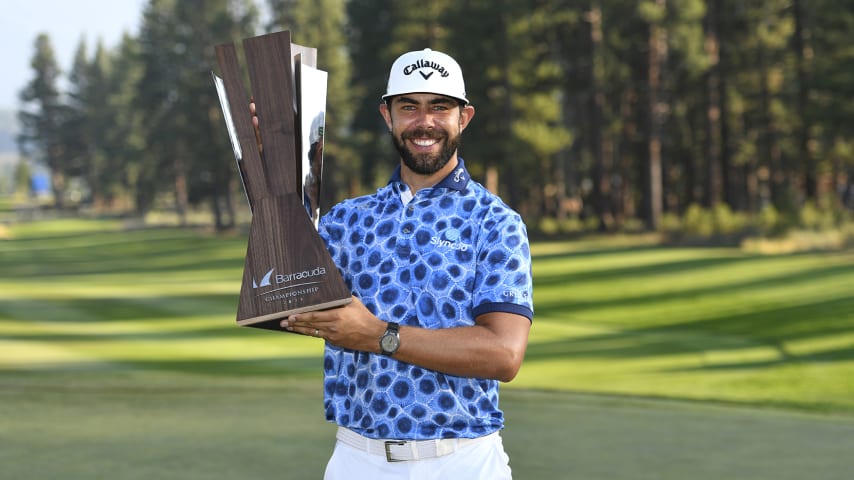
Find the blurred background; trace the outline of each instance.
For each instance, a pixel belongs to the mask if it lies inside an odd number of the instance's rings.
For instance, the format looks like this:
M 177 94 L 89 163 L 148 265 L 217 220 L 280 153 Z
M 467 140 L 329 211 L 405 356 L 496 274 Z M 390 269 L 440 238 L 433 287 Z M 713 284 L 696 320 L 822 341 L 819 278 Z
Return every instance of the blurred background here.
M 155 212 L 180 224 L 202 222 L 223 231 L 243 222 L 247 210 L 209 72 L 217 69 L 212 47 L 266 32 L 289 29 L 294 42 L 319 48 L 318 66 L 330 73 L 323 208 L 384 183 L 397 162 L 377 109 L 391 63 L 401 52 L 428 47 L 444 50 L 459 60 L 466 75 L 468 95 L 478 111 L 473 127 L 466 131 L 461 152 L 475 178 L 497 192 L 524 215 L 534 235 L 654 230 L 678 239 L 703 238 L 732 243 L 750 236 L 779 235 L 792 229 L 845 230 L 854 209 L 854 102 L 854 0 L 546 0 L 532 1 L 488 0 L 419 2 L 379 0 L 162 0 L 111 2 L 91 0 L 70 5 L 63 2 L 29 2 L 23 11 L 3 0 L 4 76 L 0 107 L 0 204 L 5 220 L 36 214 L 110 215 L 148 221 Z
M 334 427 L 323 421 L 320 380 L 323 344 L 316 339 L 234 326 L 250 216 L 213 83 L 215 45 L 287 28 L 295 43 L 318 48 L 318 66 L 330 73 L 321 209 L 384 184 L 398 161 L 377 110 L 391 63 L 402 52 L 430 47 L 458 58 L 477 114 L 463 137 L 461 152 L 473 176 L 522 213 L 532 239 L 536 314 L 522 371 L 501 395 L 507 418 L 506 443 L 516 478 L 655 479 L 848 479 L 854 464 L 854 191 L 854 0 L 349 0 L 0 0 L 0 413 L 0 463 L 7 478 L 126 479 L 319 478 L 334 440 Z

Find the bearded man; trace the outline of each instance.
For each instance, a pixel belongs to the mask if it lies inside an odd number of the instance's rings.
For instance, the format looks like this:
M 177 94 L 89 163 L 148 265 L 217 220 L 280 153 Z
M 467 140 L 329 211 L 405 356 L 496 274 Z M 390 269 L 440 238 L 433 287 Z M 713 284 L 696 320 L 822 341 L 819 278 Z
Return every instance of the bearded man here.
M 339 203 L 320 219 L 319 232 L 354 297 L 352 302 L 344 307 L 293 315 L 281 322 L 287 330 L 324 339 L 324 405 L 326 420 L 338 424 L 337 442 L 325 473 L 325 479 L 511 479 L 512 475 L 499 431 L 504 427 L 504 415 L 499 406 L 499 382 L 510 382 L 519 371 L 526 349 L 533 313 L 531 265 L 527 232 L 521 217 L 500 199 L 471 178 L 458 152 L 461 136 L 476 113 L 466 96 L 462 70 L 454 59 L 442 52 L 427 49 L 403 54 L 393 63 L 380 111 L 401 159 L 388 184 L 374 193 Z

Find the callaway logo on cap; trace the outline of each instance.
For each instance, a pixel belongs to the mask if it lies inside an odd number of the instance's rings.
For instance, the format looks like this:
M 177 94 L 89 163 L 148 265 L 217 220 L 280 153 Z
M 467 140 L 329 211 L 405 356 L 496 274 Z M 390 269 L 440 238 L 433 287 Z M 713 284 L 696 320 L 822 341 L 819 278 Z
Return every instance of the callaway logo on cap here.
M 428 49 L 410 52 L 401 55 L 394 63 L 390 72 L 387 87 L 387 92 L 382 96 L 383 100 L 393 96 L 409 93 L 430 93 L 452 97 L 467 103 L 464 81 L 461 69 L 457 62 L 451 57 L 446 54 Z

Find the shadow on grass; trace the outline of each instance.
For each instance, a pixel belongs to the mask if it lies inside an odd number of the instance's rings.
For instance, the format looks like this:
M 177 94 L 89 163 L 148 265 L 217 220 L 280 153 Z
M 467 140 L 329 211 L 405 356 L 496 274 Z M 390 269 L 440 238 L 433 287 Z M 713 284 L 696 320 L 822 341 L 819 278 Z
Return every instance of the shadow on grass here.
M 63 323 L 68 322 L 90 324 L 129 321 L 164 322 L 173 320 L 177 317 L 236 317 L 238 294 L 220 294 L 132 297 L 75 298 L 27 299 L 4 299 L 0 306 L 0 319 L 5 318 L 16 321 L 49 322 Z
M 660 245 L 639 245 L 637 246 L 607 247 L 596 247 L 576 249 L 567 251 L 546 253 L 536 253 L 536 249 L 532 253 L 532 261 L 537 262 L 563 259 L 580 258 L 589 258 L 599 256 L 609 256 L 629 253 L 633 253 L 655 251 L 665 251 L 668 247 Z
M 779 359 L 771 361 L 739 363 L 732 365 L 747 368 L 776 365 L 789 362 L 821 362 L 850 360 L 854 347 L 843 347 L 806 355 L 798 355 L 787 352 L 785 342 L 833 337 L 854 331 L 854 296 L 755 311 L 741 314 L 732 314 L 688 322 L 674 322 L 664 326 L 640 328 L 622 328 L 612 332 L 550 342 L 541 342 L 529 344 L 526 359 L 542 360 L 582 358 L 642 358 L 650 356 L 677 355 L 710 351 L 732 351 L 766 346 L 779 352 Z
M 745 257 L 711 258 L 702 258 L 686 260 L 660 261 L 653 264 L 612 268 L 594 271 L 574 272 L 570 271 L 555 275 L 537 275 L 534 280 L 535 288 L 549 287 L 559 285 L 582 284 L 586 282 L 606 282 L 619 280 L 634 279 L 641 281 L 647 281 L 656 277 L 671 274 L 687 274 L 694 273 L 701 276 L 710 267 L 716 268 L 748 263 L 761 270 L 763 263 L 775 263 L 780 261 L 773 257 Z M 770 279 L 766 278 L 745 282 L 738 282 L 694 290 L 678 290 L 674 295 L 685 296 L 692 294 L 712 293 L 754 286 L 775 286 L 804 282 L 827 275 L 852 275 L 852 264 L 841 263 L 836 265 L 818 267 L 776 277 Z M 660 302 L 660 297 L 646 295 L 641 299 L 630 298 L 626 300 L 634 303 L 639 300 L 650 302 Z M 548 304 L 548 308 L 561 306 Z M 665 298 L 672 296 L 667 293 Z M 610 299 L 608 304 L 613 304 Z
M 793 273 L 782 274 L 775 277 L 744 280 L 734 280 L 726 283 L 694 288 L 684 288 L 668 292 L 648 293 L 636 296 L 624 295 L 604 300 L 593 300 L 577 299 L 567 295 L 563 301 L 537 302 L 536 307 L 538 315 L 556 316 L 562 313 L 570 313 L 590 309 L 641 306 L 676 301 L 687 302 L 694 298 L 713 295 L 722 295 L 740 293 L 754 289 L 766 289 L 798 284 L 809 284 L 815 280 L 826 281 L 837 277 L 841 281 L 848 281 L 852 276 L 852 266 L 848 264 L 837 264 L 807 269 Z M 743 261 L 738 259 L 717 259 L 680 262 L 663 267 L 659 264 L 649 266 L 620 269 L 611 269 L 604 272 L 594 272 L 588 277 L 569 273 L 559 277 L 553 276 L 544 282 L 538 276 L 535 280 L 535 288 L 552 284 L 567 285 L 593 280 L 605 283 L 611 280 L 637 279 L 639 281 L 649 281 L 656 276 L 676 272 L 685 273 L 693 271 L 702 276 L 705 267 Z M 854 302 L 854 292 L 851 297 L 838 300 L 842 302 Z
M 88 274 L 126 273 L 141 274 L 230 269 L 241 270 L 247 241 L 243 238 L 224 238 L 193 233 L 181 230 L 141 230 L 128 232 L 71 234 L 59 237 L 48 237 L 41 241 L 28 239 L 7 241 L 4 245 L 4 252 L 0 252 L 0 264 L 4 267 L 1 276 L 13 279 L 39 278 Z
M 670 372 L 731 371 L 769 368 L 799 363 L 808 364 L 806 363 L 816 364 L 838 362 L 846 362 L 854 360 L 854 346 L 849 347 L 842 347 L 809 354 L 792 354 L 783 350 L 778 358 L 759 361 L 744 361 L 724 363 L 717 363 L 694 367 L 667 369 L 661 371 Z
M 316 379 L 318 390 L 322 385 L 322 360 L 319 356 L 301 356 L 259 357 L 232 359 L 201 358 L 168 360 L 160 359 L 109 360 L 92 362 L 81 361 L 43 362 L 31 362 L 25 368 L 9 367 L 0 369 L 1 375 L 13 375 L 25 373 L 29 375 L 48 374 L 52 375 L 73 372 L 101 373 L 112 372 L 157 372 L 229 377 L 255 377 Z
M 294 377 L 310 379 L 317 379 L 317 387 L 319 391 L 322 386 L 322 358 L 318 356 L 303 356 L 299 357 L 262 357 L 226 360 L 220 359 L 166 360 L 157 359 L 126 361 L 119 362 L 120 366 L 141 371 L 158 371 L 225 376 L 252 377 L 257 376 Z

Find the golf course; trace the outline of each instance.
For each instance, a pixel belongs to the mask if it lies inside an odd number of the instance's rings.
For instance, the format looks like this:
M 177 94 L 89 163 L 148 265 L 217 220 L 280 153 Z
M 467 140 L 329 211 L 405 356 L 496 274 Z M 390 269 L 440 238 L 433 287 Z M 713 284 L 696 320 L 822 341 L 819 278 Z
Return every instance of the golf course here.
M 854 453 L 854 249 L 765 254 L 734 247 L 665 246 L 649 236 L 612 236 L 566 241 L 532 242 L 535 314 L 527 354 L 518 378 L 502 387 L 502 406 L 508 418 L 503 436 L 515 479 L 654 480 L 735 479 L 852 479 Z M 320 479 L 334 442 L 335 427 L 322 418 L 321 340 L 235 325 L 235 314 L 246 246 L 245 233 L 216 234 L 203 229 L 164 227 L 131 228 L 121 220 L 57 219 L 5 225 L 0 236 L 0 479 Z

